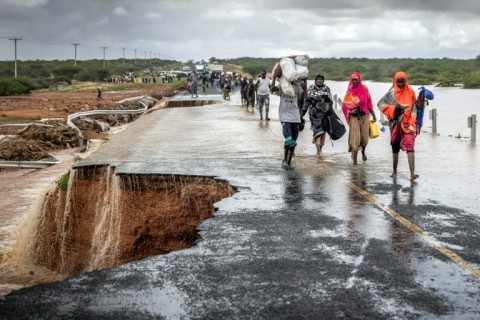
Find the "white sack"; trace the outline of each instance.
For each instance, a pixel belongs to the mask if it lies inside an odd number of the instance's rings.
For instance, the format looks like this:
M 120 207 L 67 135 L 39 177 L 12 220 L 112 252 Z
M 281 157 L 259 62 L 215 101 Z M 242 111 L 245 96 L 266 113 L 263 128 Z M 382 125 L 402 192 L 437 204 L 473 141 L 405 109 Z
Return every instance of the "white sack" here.
M 309 72 L 307 67 L 302 65 L 296 64 L 295 63 L 296 74 L 297 72 L 296 80 L 299 79 L 304 79 L 308 78 L 308 76 Z
M 295 64 L 303 66 L 307 66 L 309 61 L 309 56 L 307 55 L 297 55 L 294 59 Z
M 280 87 L 281 92 L 285 95 L 287 96 L 294 97 L 295 94 L 294 91 L 293 85 L 285 78 L 283 74 L 282 75 L 278 80 Z
M 287 57 L 283 57 L 279 62 L 282 70 L 282 76 L 283 78 L 284 76 L 287 81 L 293 81 L 297 79 L 298 79 L 297 72 L 296 73 L 295 63 L 293 59 Z

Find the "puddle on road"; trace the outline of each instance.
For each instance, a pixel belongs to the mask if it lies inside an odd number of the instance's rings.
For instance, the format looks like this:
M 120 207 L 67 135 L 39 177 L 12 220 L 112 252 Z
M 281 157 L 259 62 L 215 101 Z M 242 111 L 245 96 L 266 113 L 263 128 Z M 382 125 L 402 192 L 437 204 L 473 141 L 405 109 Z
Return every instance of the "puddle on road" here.
M 12 251 L 6 256 L 0 269 L 0 276 L 4 279 L 0 285 L 0 294 L 5 294 L 11 290 L 35 284 L 63 279 L 69 276 L 95 270 L 117 266 L 127 262 L 186 248 L 192 246 L 199 237 L 196 227 L 204 220 L 211 217 L 214 211 L 213 204 L 233 194 L 234 190 L 227 182 L 209 177 L 170 175 L 116 175 L 113 168 L 106 165 L 73 169 L 68 176 L 62 178 L 65 183 L 63 191 L 57 184 L 48 192 L 44 202 L 27 220 L 20 230 L 20 234 Z

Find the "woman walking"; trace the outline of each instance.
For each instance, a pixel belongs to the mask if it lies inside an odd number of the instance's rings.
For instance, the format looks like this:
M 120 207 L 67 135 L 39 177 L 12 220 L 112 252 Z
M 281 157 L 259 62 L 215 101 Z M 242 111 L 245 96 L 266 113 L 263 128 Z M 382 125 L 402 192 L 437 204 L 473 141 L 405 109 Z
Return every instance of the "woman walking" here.
M 391 135 L 391 143 L 393 159 L 393 172 L 391 177 L 396 177 L 400 150 L 406 151 L 410 170 L 410 178 L 412 181 L 420 177 L 415 172 L 415 165 L 414 150 L 416 135 L 416 121 L 417 109 L 415 105 L 416 98 L 414 90 L 408 85 L 408 79 L 405 72 L 396 72 L 393 78 L 393 85 L 385 95 L 378 101 L 377 105 L 382 113 L 388 118 Z
M 313 132 L 313 138 L 312 143 L 315 144 L 318 158 L 322 156 L 322 149 L 325 143 L 325 135 L 326 133 L 324 125 L 324 119 L 328 112 L 333 112 L 332 107 L 333 103 L 330 88 L 324 84 L 324 76 L 318 73 L 315 77 L 315 82 L 308 87 L 308 92 L 306 102 L 308 109 L 311 125 L 311 129 Z
M 347 91 L 344 97 L 342 105 L 342 110 L 349 126 L 348 151 L 351 152 L 351 158 L 354 165 L 357 165 L 357 155 L 359 150 L 361 149 L 363 162 L 367 161 L 365 150 L 369 140 L 369 114 L 371 114 L 374 121 L 376 121 L 376 116 L 373 110 L 373 106 L 369 92 L 367 87 L 362 84 L 360 72 L 353 72 L 350 76 L 350 80 Z

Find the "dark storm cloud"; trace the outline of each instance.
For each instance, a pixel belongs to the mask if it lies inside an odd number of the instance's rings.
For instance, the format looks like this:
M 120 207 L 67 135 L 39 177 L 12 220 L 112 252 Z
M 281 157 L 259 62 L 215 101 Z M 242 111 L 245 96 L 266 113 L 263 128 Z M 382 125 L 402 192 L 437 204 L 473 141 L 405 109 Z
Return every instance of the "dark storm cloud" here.
M 302 8 L 306 10 L 314 10 L 341 11 L 350 10 L 373 11 L 375 12 L 380 11 L 401 10 L 410 11 L 420 11 L 430 14 L 437 12 L 445 12 L 456 13 L 454 12 L 480 14 L 480 3 L 476 1 L 466 0 L 450 1 L 452 0 L 404 0 L 400 1 L 396 0 L 369 0 L 361 1 L 341 0 L 331 1 L 299 0 L 294 1 L 286 0 L 271 0 L 269 1 L 259 1 L 261 7 L 268 8 L 274 8 L 295 9 Z
M 72 58 L 72 43 L 79 43 L 79 58 L 101 58 L 102 47 L 107 47 L 107 57 L 121 57 L 123 47 L 130 58 L 136 48 L 138 56 L 144 57 L 146 52 L 175 58 L 184 61 L 188 59 L 207 59 L 212 56 L 227 58 L 246 56 L 280 56 L 293 53 L 306 53 L 316 57 L 433 57 L 474 58 L 480 51 L 480 5 L 473 1 L 420 1 L 340 0 L 334 1 L 300 0 L 295 1 L 277 0 L 210 1 L 204 0 L 138 0 L 134 1 L 118 0 L 0 0 L 0 59 L 12 59 L 12 43 L 7 37 L 20 36 L 23 40 L 19 43 L 21 57 L 27 59 Z

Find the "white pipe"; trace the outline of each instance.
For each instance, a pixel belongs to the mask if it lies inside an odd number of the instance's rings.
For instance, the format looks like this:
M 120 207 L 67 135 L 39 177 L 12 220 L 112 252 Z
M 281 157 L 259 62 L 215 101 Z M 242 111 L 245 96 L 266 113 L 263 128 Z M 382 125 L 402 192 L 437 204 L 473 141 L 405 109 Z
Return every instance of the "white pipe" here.
M 56 160 L 48 161 L 43 160 L 39 161 L 0 161 L 0 168 L 25 168 L 40 169 L 55 164 L 60 163 L 60 161 Z
M 97 115 L 108 114 L 112 115 L 119 114 L 139 114 L 144 112 L 148 109 L 148 105 L 141 101 L 139 102 L 145 107 L 141 109 L 131 110 L 98 110 L 81 112 L 69 115 L 67 119 L 67 125 L 75 129 L 81 139 L 85 140 L 83 133 L 80 130 L 72 121 L 73 119 L 84 116 Z M 143 99 L 148 96 L 139 96 L 137 97 L 128 98 L 118 102 L 120 104 L 126 102 L 134 101 Z

